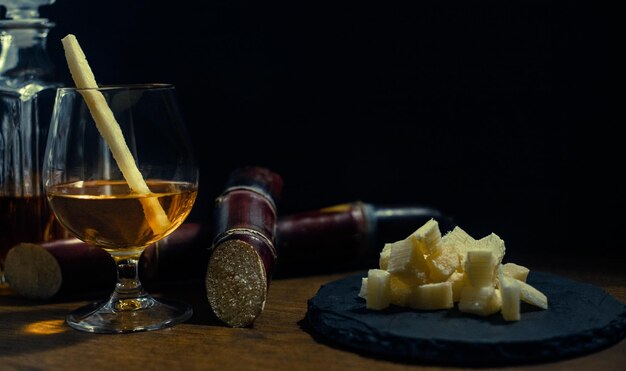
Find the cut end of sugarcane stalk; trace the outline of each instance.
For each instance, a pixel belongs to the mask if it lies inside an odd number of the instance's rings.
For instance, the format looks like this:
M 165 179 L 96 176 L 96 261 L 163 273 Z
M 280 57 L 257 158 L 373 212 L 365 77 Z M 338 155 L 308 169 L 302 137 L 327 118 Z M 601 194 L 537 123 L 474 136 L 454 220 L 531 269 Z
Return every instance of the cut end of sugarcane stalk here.
M 246 242 L 238 240 L 228 240 L 216 246 L 209 261 L 205 282 L 207 297 L 213 311 L 220 320 L 232 327 L 246 327 L 252 325 L 255 320 L 263 311 L 267 295 L 267 283 L 265 270 L 262 262 L 254 248 Z
M 135 192 L 141 194 L 150 194 L 151 192 L 138 168 L 132 155 L 126 143 L 119 125 L 101 92 L 96 90 L 88 90 L 81 92 L 100 133 L 105 140 L 125 179 L 131 189 Z M 70 34 L 61 39 L 63 45 L 66 59 L 73 79 L 78 89 L 98 89 L 94 75 L 78 42 L 74 35 Z M 140 199 L 147 222 L 155 234 L 164 233 L 171 225 L 166 213 L 156 198 Z
M 52 254 L 40 245 L 31 243 L 20 243 L 11 248 L 7 255 L 5 263 L 5 277 L 11 288 L 15 292 L 25 297 L 32 299 L 49 299 L 55 295 L 60 289 L 62 284 L 62 272 L 59 264 Z

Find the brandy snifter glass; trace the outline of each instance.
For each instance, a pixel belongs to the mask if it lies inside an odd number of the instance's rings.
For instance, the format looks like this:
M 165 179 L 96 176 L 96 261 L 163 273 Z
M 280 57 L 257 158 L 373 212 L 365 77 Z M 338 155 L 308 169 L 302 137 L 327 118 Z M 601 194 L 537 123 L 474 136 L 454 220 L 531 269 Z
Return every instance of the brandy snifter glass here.
M 174 86 L 165 84 L 114 86 L 92 89 L 58 88 L 44 158 L 44 188 L 50 207 L 61 224 L 74 236 L 87 243 L 103 249 L 111 255 L 117 266 L 117 282 L 110 297 L 75 310 L 67 316 L 66 321 L 71 327 L 83 331 L 101 333 L 121 333 L 161 329 L 188 320 L 193 313 L 190 304 L 152 296 L 144 289 L 138 275 L 138 260 L 146 247 L 164 238 L 180 226 L 192 210 L 198 191 L 199 173 L 184 120 L 180 111 Z M 97 97 L 108 106 L 109 117 L 103 120 L 117 123 L 114 135 L 106 133 L 102 126 L 102 111 L 89 104 L 89 98 Z M 137 187 L 136 183 L 141 183 L 148 188 Z

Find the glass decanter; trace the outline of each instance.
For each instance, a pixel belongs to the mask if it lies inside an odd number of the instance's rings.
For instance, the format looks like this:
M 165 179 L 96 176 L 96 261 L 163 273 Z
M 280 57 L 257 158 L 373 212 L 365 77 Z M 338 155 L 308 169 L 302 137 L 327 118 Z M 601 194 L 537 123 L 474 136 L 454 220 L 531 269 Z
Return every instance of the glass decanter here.
M 4 283 L 3 264 L 7 252 L 16 244 L 22 242 L 40 242 L 67 236 L 66 232 L 56 221 L 50 210 L 43 192 L 41 170 L 46 141 L 56 90 L 61 85 L 55 81 L 55 69 L 46 47 L 48 32 L 55 25 L 47 19 L 39 17 L 39 7 L 53 4 L 56 0 L 0 0 L 0 7 L 4 6 L 6 10 L 5 19 L 0 19 L 0 284 Z

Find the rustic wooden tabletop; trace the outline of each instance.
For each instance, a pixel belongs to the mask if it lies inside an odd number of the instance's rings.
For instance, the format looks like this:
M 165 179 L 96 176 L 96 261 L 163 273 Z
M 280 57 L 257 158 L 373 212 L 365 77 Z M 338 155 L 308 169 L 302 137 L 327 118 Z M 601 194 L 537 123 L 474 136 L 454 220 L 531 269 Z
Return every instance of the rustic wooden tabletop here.
M 118 335 L 108 335 L 84 333 L 69 328 L 63 321 L 68 312 L 88 302 L 88 300 L 61 300 L 38 302 L 19 297 L 4 287 L 0 292 L 0 370 L 71 370 L 76 369 L 113 370 L 156 369 L 179 370 L 233 369 L 276 370 L 354 370 L 449 369 L 449 367 L 394 361 L 361 354 L 333 344 L 312 331 L 306 321 L 307 300 L 315 295 L 322 284 L 341 278 L 351 273 L 339 273 L 329 275 L 276 279 L 272 283 L 264 312 L 250 328 L 230 328 L 223 325 L 214 317 L 207 303 L 203 288 L 200 283 L 171 287 L 158 294 L 187 301 L 194 306 L 194 316 L 185 323 L 164 330 Z M 622 341 L 607 348 L 587 355 L 550 363 L 511 367 L 511 369 L 590 370 L 626 370 L 626 341 Z M 612 269 L 580 269 L 574 264 L 563 264 L 559 267 L 545 267 L 555 273 L 598 285 L 622 302 L 626 302 L 626 280 L 624 274 Z

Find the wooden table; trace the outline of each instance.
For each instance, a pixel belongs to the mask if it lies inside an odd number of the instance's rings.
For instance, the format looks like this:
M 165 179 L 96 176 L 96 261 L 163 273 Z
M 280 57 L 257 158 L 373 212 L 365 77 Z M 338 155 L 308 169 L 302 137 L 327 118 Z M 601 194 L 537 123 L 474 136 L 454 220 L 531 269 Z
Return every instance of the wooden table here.
M 194 306 L 194 316 L 188 321 L 172 328 L 149 332 L 115 335 L 90 334 L 73 330 L 63 323 L 66 313 L 89 301 L 34 302 L 17 296 L 5 288 L 0 291 L 0 370 L 26 369 L 41 370 L 64 369 L 123 370 L 146 369 L 185 370 L 253 369 L 266 370 L 359 370 L 445 369 L 441 367 L 397 362 L 365 356 L 331 344 L 310 331 L 305 320 L 307 300 L 315 295 L 321 284 L 346 276 L 349 272 L 329 275 L 279 279 L 273 280 L 265 310 L 251 328 L 230 328 L 223 326 L 214 318 L 206 301 L 203 286 L 199 283 L 167 289 L 160 294 L 185 300 Z M 562 264 L 560 269 L 546 265 L 543 270 L 598 285 L 622 302 L 626 302 L 626 277 L 618 263 L 607 263 L 610 269 L 581 269 L 588 266 L 581 261 L 577 264 Z M 516 370 L 526 369 L 575 370 L 626 370 L 626 340 L 593 354 L 552 363 L 510 368 Z

